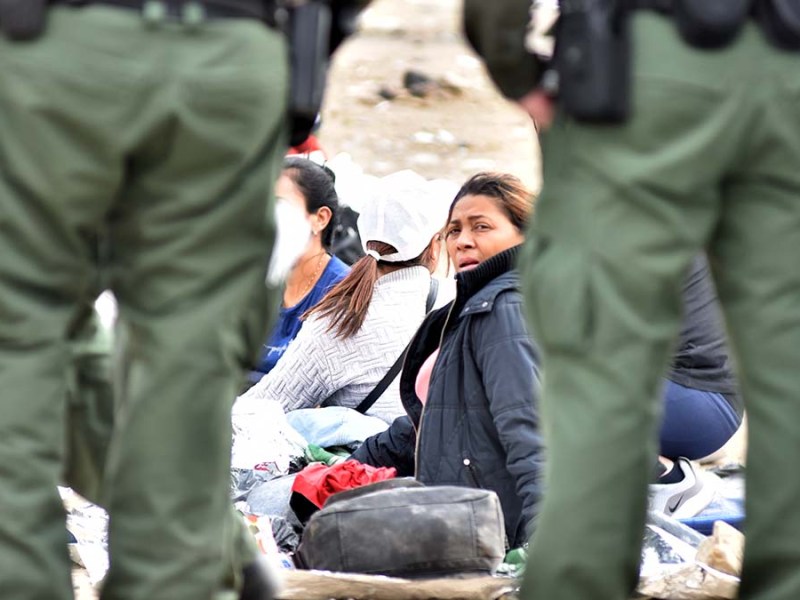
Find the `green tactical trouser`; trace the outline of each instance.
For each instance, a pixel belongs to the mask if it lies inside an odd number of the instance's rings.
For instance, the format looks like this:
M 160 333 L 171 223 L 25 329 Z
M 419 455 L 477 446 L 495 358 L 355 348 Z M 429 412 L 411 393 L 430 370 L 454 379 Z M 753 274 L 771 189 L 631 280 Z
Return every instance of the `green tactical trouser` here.
M 679 328 L 681 279 L 694 254 L 707 247 L 737 357 L 749 424 L 745 558 L 741 598 L 765 600 L 800 599 L 800 409 L 800 54 L 776 51 L 751 22 L 732 46 L 720 51 L 696 51 L 683 43 L 669 19 L 642 11 L 633 16 L 634 48 L 633 117 L 622 126 L 590 126 L 559 117 L 543 141 L 544 183 L 535 218 L 520 261 L 528 315 L 544 350 L 543 419 L 549 460 L 545 476 L 545 496 L 533 535 L 522 595 L 527 600 L 621 600 L 628 597 L 636 582 L 649 476 L 656 453 L 657 391 Z
M 191 600 L 232 597 L 221 589 L 229 568 L 225 555 L 237 537 L 229 501 L 230 411 L 242 370 L 265 336 L 268 299 L 263 275 L 273 226 L 264 217 L 285 146 L 286 51 L 282 36 L 255 21 L 240 19 L 212 21 L 192 29 L 173 22 L 148 27 L 135 11 L 100 7 L 51 9 L 46 35 L 30 44 L 0 40 L 0 287 L 0 598 L 56 600 L 71 598 L 64 514 L 56 489 L 64 470 L 71 335 L 79 312 L 93 297 L 90 239 L 98 229 L 107 228 L 111 246 L 111 286 L 119 302 L 124 347 L 122 376 L 118 384 L 117 429 L 108 454 L 102 503 L 109 511 L 110 570 L 102 594 L 103 599 Z
M 112 333 L 102 326 L 97 312 L 88 305 L 76 322 L 71 348 L 73 362 L 68 385 L 68 415 L 66 421 L 66 449 L 63 483 L 94 503 L 102 503 L 106 461 L 113 433 L 115 410 L 112 377 Z M 252 535 L 246 528 L 240 516 L 231 505 L 229 515 L 233 522 L 229 530 L 229 537 L 224 548 L 222 588 L 237 598 L 241 590 L 243 569 L 258 559 L 259 551 Z

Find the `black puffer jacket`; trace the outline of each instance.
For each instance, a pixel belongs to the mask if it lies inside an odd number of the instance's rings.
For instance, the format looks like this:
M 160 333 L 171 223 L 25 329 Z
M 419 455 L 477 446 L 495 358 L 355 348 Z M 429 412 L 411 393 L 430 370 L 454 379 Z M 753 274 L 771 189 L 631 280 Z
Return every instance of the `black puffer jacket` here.
M 426 484 L 475 486 L 495 491 L 501 500 L 509 543 L 513 548 L 527 541 L 528 531 L 540 493 L 541 447 L 537 407 L 539 353 L 524 322 L 518 276 L 513 267 L 518 248 L 512 248 L 485 261 L 474 269 L 458 274 L 456 301 L 428 316 L 411 342 L 401 377 L 400 388 L 403 403 L 418 432 L 416 478 Z M 428 400 L 424 408 L 415 393 L 415 381 L 422 363 L 441 344 L 440 352 L 431 376 Z

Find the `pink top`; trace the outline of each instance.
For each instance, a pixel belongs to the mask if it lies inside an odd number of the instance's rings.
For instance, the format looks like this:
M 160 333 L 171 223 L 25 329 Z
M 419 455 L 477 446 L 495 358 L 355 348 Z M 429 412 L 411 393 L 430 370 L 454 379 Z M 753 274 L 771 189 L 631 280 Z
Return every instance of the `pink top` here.
M 415 384 L 415 391 L 423 406 L 426 402 L 429 388 L 431 374 L 440 350 L 437 348 L 424 362 L 418 372 Z

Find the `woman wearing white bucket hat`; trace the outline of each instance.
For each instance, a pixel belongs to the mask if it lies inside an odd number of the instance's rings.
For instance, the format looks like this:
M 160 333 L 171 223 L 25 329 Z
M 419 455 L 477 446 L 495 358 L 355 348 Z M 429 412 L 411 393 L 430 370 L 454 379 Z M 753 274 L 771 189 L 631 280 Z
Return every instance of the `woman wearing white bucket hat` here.
M 445 223 L 450 196 L 441 182 L 428 181 L 411 171 L 400 171 L 378 181 L 372 199 L 364 204 L 357 223 L 366 255 L 353 265 L 350 274 L 328 293 L 317 306 L 310 310 L 300 332 L 275 368 L 240 399 L 266 399 L 278 401 L 286 411 L 323 406 L 357 407 L 385 376 L 402 352 L 426 314 L 426 304 L 431 288 L 431 273 L 436 269 L 440 246 L 440 232 Z M 391 384 L 366 413 L 387 423 L 403 413 L 396 381 Z

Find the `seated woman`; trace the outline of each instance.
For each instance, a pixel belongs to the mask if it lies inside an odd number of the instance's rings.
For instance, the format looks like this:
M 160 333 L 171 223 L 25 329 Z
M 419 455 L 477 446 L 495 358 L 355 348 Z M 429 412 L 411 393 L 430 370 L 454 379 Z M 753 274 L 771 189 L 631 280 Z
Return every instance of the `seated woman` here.
M 250 376 L 251 383 L 255 383 L 272 370 L 283 355 L 288 345 L 297 335 L 302 325 L 301 316 L 319 302 L 332 287 L 346 276 L 350 269 L 344 262 L 329 253 L 338 204 L 334 176 L 331 171 L 305 158 L 289 157 L 284 160 L 282 173 L 276 183 L 276 195 L 279 201 L 286 201 L 298 205 L 307 215 L 312 235 L 303 254 L 294 265 L 287 278 L 283 293 L 283 301 L 277 321 L 264 346 L 264 350 L 257 366 Z
M 351 456 L 369 464 L 382 460 L 400 466 L 404 472 L 413 465 L 413 429 L 417 430 L 416 478 L 425 484 L 475 486 L 496 491 L 502 505 L 509 544 L 515 548 L 528 540 L 527 524 L 531 521 L 540 494 L 539 479 L 541 465 L 536 396 L 539 382 L 538 351 L 526 328 L 517 273 L 513 266 L 532 209 L 531 196 L 518 179 L 510 175 L 481 173 L 468 180 L 454 197 L 445 231 L 445 241 L 449 258 L 456 270 L 456 299 L 428 316 L 411 342 L 401 376 L 400 391 L 408 417 L 397 420 L 382 437 L 385 444 L 374 444 L 375 438 L 370 439 Z
M 268 399 L 278 401 L 286 411 L 323 406 L 357 407 L 381 380 L 398 358 L 425 316 L 427 299 L 431 288 L 431 274 L 437 263 L 440 245 L 439 232 L 446 215 L 447 199 L 439 197 L 427 181 L 409 170 L 382 178 L 375 198 L 366 204 L 358 220 L 358 226 L 367 254 L 353 265 L 351 272 L 311 309 L 299 333 L 276 366 L 239 400 Z M 366 412 L 388 424 L 403 411 L 396 380 Z

